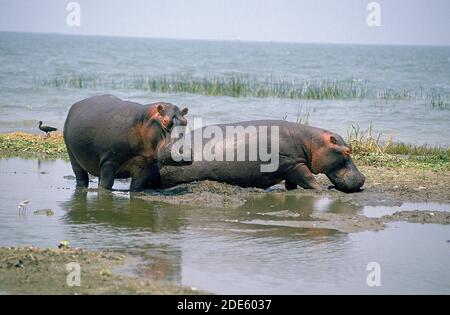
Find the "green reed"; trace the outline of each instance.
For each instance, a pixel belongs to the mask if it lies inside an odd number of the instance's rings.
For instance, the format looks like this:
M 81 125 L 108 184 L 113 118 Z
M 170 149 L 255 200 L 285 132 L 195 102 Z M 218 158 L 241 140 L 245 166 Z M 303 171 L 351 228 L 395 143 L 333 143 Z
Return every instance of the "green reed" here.
M 272 78 L 273 77 L 263 79 L 246 75 L 237 74 L 218 76 L 193 76 L 180 74 L 180 75 L 159 76 L 155 77 L 149 76 L 135 76 L 117 80 L 80 76 L 58 77 L 47 79 L 34 79 L 35 84 L 44 86 L 62 88 L 99 88 L 122 89 L 133 89 L 165 93 L 186 93 L 215 96 L 300 99 L 311 100 L 333 100 L 370 99 L 393 100 L 404 100 L 416 98 L 415 93 L 407 90 L 381 89 L 371 87 L 366 81 L 346 80 L 303 80 Z
M 435 109 L 450 109 L 450 101 L 445 99 L 444 99 L 442 91 L 436 92 L 437 91 L 433 91 L 427 95 L 427 97 L 429 100 L 432 108 Z

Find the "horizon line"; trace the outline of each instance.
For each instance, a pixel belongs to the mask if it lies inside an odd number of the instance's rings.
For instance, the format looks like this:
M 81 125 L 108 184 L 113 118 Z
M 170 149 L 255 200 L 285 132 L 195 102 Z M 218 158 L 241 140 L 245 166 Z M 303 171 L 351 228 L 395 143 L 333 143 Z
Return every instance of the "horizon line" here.
M 46 32 L 34 31 L 12 30 L 0 30 L 0 33 L 13 33 L 37 35 L 50 35 L 69 36 L 92 37 L 120 38 L 133 39 L 149 39 L 158 40 L 193 41 L 216 42 L 251 43 L 295 44 L 316 45 L 349 45 L 372 46 L 406 46 L 429 47 L 450 47 L 450 44 L 435 44 L 417 43 L 413 44 L 407 43 L 369 43 L 347 42 L 318 42 L 271 40 L 226 39 L 208 38 L 193 38 L 171 37 L 146 36 L 128 35 L 93 34 L 85 34 L 61 32 Z

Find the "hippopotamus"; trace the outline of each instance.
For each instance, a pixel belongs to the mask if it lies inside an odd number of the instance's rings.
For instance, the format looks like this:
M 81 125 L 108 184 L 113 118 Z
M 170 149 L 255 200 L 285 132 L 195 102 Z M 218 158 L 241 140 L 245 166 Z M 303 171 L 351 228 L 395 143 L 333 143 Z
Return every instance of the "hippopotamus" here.
M 156 187 L 160 187 L 160 177 L 158 161 L 159 152 L 169 141 L 170 132 L 174 126 L 184 126 L 188 123 L 184 116 L 189 112 L 187 108 L 181 109 L 173 104 L 161 102 L 145 105 L 123 100 L 111 95 L 102 95 L 88 98 L 75 103 L 71 107 L 64 125 L 64 139 L 72 167 L 75 174 L 77 187 L 88 187 L 88 173 L 99 177 L 99 186 L 106 189 L 112 189 L 115 178 L 132 178 L 130 188 L 131 192 L 146 189 L 150 184 Z
M 284 180 L 286 189 L 293 190 L 300 186 L 306 189 L 322 190 L 323 189 L 312 174 L 324 173 L 338 190 L 345 192 L 356 192 L 362 187 L 365 181 L 365 177 L 358 169 L 351 158 L 351 148 L 339 135 L 330 131 L 305 125 L 279 120 L 257 120 L 211 126 L 207 126 L 200 129 L 200 137 L 208 128 L 212 127 L 216 131 L 210 132 L 200 147 L 194 143 L 196 130 L 192 131 L 191 139 L 185 139 L 192 146 L 194 155 L 192 164 L 178 167 L 166 166 L 161 167 L 161 187 L 165 188 L 194 181 L 211 180 L 246 187 L 256 187 L 265 189 L 279 183 Z M 270 171 L 262 171 L 261 167 L 264 163 L 259 156 L 251 161 L 249 148 L 257 143 L 258 135 L 247 133 L 239 137 L 227 133 L 227 128 L 240 128 L 248 131 L 249 127 L 259 129 L 266 126 L 268 130 L 278 126 L 278 167 Z M 206 143 L 220 152 L 234 151 L 234 160 L 223 159 L 223 161 L 199 158 Z M 237 148 L 244 148 L 247 153 L 244 160 L 237 161 Z M 267 140 L 268 152 L 273 149 L 274 140 L 272 135 L 272 139 Z M 224 136 L 216 140 L 210 140 L 212 133 L 219 133 Z

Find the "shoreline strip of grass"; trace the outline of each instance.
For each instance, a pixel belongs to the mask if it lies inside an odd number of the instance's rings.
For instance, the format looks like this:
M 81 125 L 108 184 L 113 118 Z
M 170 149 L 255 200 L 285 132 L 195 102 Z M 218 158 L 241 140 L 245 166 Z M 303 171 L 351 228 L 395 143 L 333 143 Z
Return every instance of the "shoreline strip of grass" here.
M 48 137 L 44 135 L 38 135 L 20 132 L 12 132 L 14 133 L 0 134 L 0 157 L 10 157 L 15 156 L 32 158 L 37 156 L 49 159 L 64 158 L 68 158 L 63 136 L 61 133 L 53 133 Z
M 402 168 L 413 167 L 422 169 L 426 169 L 450 171 L 450 147 L 438 147 L 400 143 L 396 143 L 389 140 L 383 144 L 381 144 L 380 138 L 372 136 L 371 129 L 361 132 L 356 129 L 352 130 L 356 130 L 349 133 L 347 141 L 352 146 L 353 154 L 353 158 L 357 164 L 370 166 Z M 19 132 L 5 134 L 0 134 L 0 158 L 11 157 L 54 159 L 68 159 L 63 137 L 61 133 L 54 133 L 49 137 Z

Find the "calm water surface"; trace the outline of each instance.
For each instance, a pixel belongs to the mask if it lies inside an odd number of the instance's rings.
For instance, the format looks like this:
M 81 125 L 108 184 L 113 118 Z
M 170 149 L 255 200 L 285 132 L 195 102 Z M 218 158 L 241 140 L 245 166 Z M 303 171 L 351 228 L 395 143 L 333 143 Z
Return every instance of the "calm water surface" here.
M 123 98 L 143 103 L 148 103 L 160 100 L 190 107 L 190 117 L 202 117 L 205 123 L 218 123 L 269 118 L 295 121 L 299 106 L 303 108 L 302 114 L 310 112 L 310 124 L 332 130 L 346 136 L 350 124 L 358 123 L 362 128 L 366 128 L 372 123 L 375 130 L 398 141 L 420 144 L 450 145 L 450 130 L 447 125 L 450 119 L 450 47 L 323 45 L 176 40 L 168 40 L 4 33 L 0 33 L 0 132 L 22 131 L 39 132 L 36 128 L 38 120 L 62 128 L 69 106 L 78 100 L 97 94 L 111 93 Z M 406 90 L 417 95 L 438 93 L 449 106 L 443 110 L 431 108 L 430 100 L 425 98 L 403 101 L 390 100 L 386 102 L 365 99 L 343 100 L 305 101 L 284 99 L 216 97 L 177 93 L 163 94 L 131 89 L 89 88 L 84 89 L 48 87 L 42 86 L 39 81 L 55 78 L 88 77 L 101 80 L 121 82 L 131 80 L 137 76 L 162 76 L 181 75 L 204 76 L 224 76 L 236 74 L 259 78 L 272 78 L 276 80 L 350 80 L 367 82 L 371 89 L 392 89 L 398 91 Z
M 62 160 L 46 161 L 12 158 L 0 160 L 0 246 L 29 245 L 54 247 L 63 239 L 69 239 L 71 246 L 93 249 L 122 251 L 129 254 L 137 260 L 128 271 L 151 279 L 168 281 L 196 287 L 215 293 L 251 294 L 280 293 L 450 293 L 450 227 L 442 225 L 427 225 L 403 223 L 391 223 L 384 231 L 347 234 L 328 230 L 304 229 L 265 225 L 264 220 L 275 220 L 262 214 L 282 210 L 289 210 L 299 214 L 299 218 L 306 219 L 314 211 L 341 213 L 365 213 L 372 216 L 379 216 L 393 210 L 381 207 L 360 207 L 340 201 L 310 196 L 284 196 L 280 194 L 269 194 L 249 199 L 242 207 L 231 209 L 189 208 L 145 201 L 132 197 L 126 191 L 116 191 L 111 194 L 99 194 L 95 191 L 76 194 L 70 165 Z M 382 287 L 371 288 L 366 285 L 367 264 L 373 261 L 380 263 L 382 272 Z M 30 199 L 26 215 L 19 215 L 17 205 L 23 199 Z M 50 208 L 56 213 L 52 216 L 33 214 L 34 210 Z M 427 204 L 416 204 L 415 209 L 433 208 Z M 257 219 L 261 224 L 245 224 L 241 222 Z M 126 188 L 128 184 L 120 181 L 115 188 Z M 440 210 L 450 210 L 450 205 L 440 205 Z
M 306 221 L 312 212 L 363 213 L 369 216 L 379 216 L 399 210 L 449 210 L 449 204 L 405 204 L 399 207 L 361 207 L 325 198 L 273 194 L 252 198 L 237 209 L 190 208 L 142 201 L 123 191 L 100 195 L 95 191 L 75 193 L 71 166 L 65 161 L 27 160 L 12 158 L 0 161 L 0 246 L 22 245 L 55 246 L 63 239 L 69 240 L 72 246 L 93 249 L 123 251 L 135 258 L 128 271 L 150 278 L 192 286 L 216 293 L 450 293 L 450 230 L 449 226 L 391 223 L 384 231 L 347 234 L 326 230 L 294 228 L 264 224 L 267 212 L 290 210 Z M 345 136 L 350 124 L 357 123 L 364 129 L 372 123 L 375 131 L 400 141 L 418 144 L 450 145 L 450 109 L 433 109 L 425 97 L 404 101 L 382 101 L 364 99 L 309 101 L 267 98 L 250 98 L 216 97 L 177 93 L 163 94 L 134 89 L 88 88 L 60 88 L 39 84 L 40 80 L 82 76 L 108 81 L 126 81 L 138 76 L 163 76 L 178 75 L 211 76 L 245 75 L 262 79 L 289 80 L 344 80 L 365 81 L 373 89 L 407 90 L 418 95 L 436 91 L 450 105 L 450 47 L 418 47 L 322 45 L 163 40 L 0 33 L 0 132 L 24 131 L 37 132 L 37 121 L 42 120 L 61 129 L 70 106 L 78 100 L 97 94 L 111 93 L 123 98 L 143 103 L 166 101 L 189 107 L 189 118 L 202 117 L 205 124 L 269 118 L 295 121 L 299 106 L 310 113 L 310 124 L 332 130 Z M 366 285 L 367 264 L 373 261 L 380 263 L 382 270 L 382 287 L 370 288 Z M 17 205 L 24 199 L 31 199 L 26 215 L 19 215 Z M 33 211 L 48 208 L 55 212 L 54 216 L 34 215 Z M 116 188 L 128 188 L 127 182 L 118 182 Z M 253 220 L 261 224 L 244 224 Z

